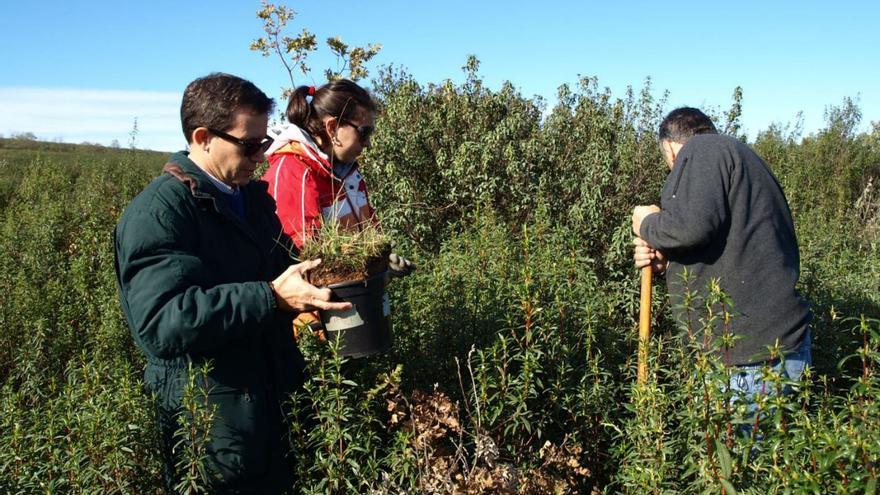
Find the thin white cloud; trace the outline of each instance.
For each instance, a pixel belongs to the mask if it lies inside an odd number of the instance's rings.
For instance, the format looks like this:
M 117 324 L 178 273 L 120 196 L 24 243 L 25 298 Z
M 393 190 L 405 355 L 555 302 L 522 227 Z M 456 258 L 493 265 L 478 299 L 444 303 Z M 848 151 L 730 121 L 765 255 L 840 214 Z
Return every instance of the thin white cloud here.
M 185 144 L 180 128 L 179 117 L 180 93 L 166 92 L 52 88 L 0 87 L 0 132 L 8 136 L 14 133 L 31 132 L 41 139 L 74 142 L 90 141 L 108 145 L 114 140 L 126 147 L 130 141 L 134 122 L 137 118 L 136 147 L 166 151 L 182 149 Z

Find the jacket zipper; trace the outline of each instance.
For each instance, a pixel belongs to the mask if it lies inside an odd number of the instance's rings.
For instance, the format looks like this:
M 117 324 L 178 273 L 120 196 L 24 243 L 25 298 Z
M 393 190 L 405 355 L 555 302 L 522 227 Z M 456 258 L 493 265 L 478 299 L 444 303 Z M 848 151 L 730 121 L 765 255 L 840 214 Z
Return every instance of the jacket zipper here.
M 672 199 L 676 198 L 677 191 L 683 174 L 684 174 L 684 169 L 688 161 L 687 158 L 684 158 L 679 168 L 678 175 L 676 178 L 675 184 L 672 193 Z

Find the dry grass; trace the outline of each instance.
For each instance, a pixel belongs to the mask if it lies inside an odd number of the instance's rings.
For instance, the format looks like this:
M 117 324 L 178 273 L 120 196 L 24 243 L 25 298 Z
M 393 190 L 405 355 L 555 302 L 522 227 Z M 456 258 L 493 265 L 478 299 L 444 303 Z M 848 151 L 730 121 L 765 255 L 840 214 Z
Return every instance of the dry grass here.
M 345 229 L 338 222 L 328 221 L 323 224 L 316 235 L 307 240 L 300 251 L 299 260 L 322 259 L 322 264 L 310 273 L 310 282 L 319 286 L 344 281 L 366 278 L 387 269 L 387 259 L 391 249 L 391 239 L 372 223 L 361 224 L 358 230 Z

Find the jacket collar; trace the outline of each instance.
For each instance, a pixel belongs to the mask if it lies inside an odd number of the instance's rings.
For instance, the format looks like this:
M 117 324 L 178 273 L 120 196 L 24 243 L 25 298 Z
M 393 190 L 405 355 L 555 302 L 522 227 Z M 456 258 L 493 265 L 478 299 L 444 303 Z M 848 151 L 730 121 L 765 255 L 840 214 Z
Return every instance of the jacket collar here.
M 173 154 L 163 168 L 163 172 L 168 173 L 186 185 L 187 185 L 194 197 L 206 199 L 214 197 L 214 193 L 220 193 L 212 183 L 204 171 L 189 158 L 189 153 L 185 151 L 181 151 Z
M 170 174 L 188 186 L 191 192 L 195 197 L 204 198 L 210 197 L 223 201 L 222 193 L 204 171 L 189 158 L 189 153 L 184 151 L 172 154 L 162 171 Z M 264 183 L 261 187 L 259 181 L 252 180 L 247 185 L 239 187 L 247 196 L 254 192 L 259 193 L 261 188 L 264 192 L 267 189 Z
M 189 158 L 188 152 L 182 151 L 173 154 L 163 168 L 163 172 L 169 174 L 187 186 L 191 194 L 198 200 L 210 204 L 212 208 L 234 224 L 255 242 L 259 243 L 252 228 L 229 207 L 223 195 L 211 181 L 205 172 Z M 267 208 L 260 202 L 268 200 L 267 183 L 260 181 L 251 181 L 246 185 L 241 187 L 246 205 L 246 217 L 256 214 L 263 214 L 254 210 L 258 208 L 259 210 L 274 211 L 274 206 Z
M 267 155 L 276 154 L 292 154 L 298 157 L 315 173 L 326 180 L 334 180 L 339 181 L 343 179 L 334 175 L 330 158 L 318 146 L 309 133 L 293 124 L 289 124 L 269 130 L 275 141 L 267 151 Z M 350 174 L 359 167 L 356 161 L 346 175 Z

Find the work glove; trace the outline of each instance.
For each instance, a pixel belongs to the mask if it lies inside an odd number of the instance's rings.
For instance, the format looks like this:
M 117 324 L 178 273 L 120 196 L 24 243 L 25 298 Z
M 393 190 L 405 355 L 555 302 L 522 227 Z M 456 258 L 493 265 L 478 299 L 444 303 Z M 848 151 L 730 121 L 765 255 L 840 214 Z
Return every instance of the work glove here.
M 416 266 L 406 258 L 402 257 L 395 253 L 390 253 L 389 258 L 388 273 L 390 278 L 401 277 L 409 275 L 415 270 Z
M 310 331 L 317 336 L 321 342 L 326 341 L 326 336 L 324 330 L 324 326 L 317 311 L 305 312 L 299 313 L 293 321 L 293 329 L 294 339 L 298 342 L 305 331 Z

